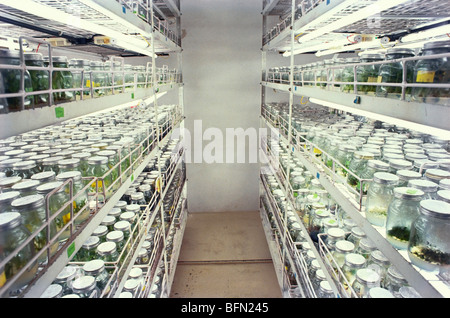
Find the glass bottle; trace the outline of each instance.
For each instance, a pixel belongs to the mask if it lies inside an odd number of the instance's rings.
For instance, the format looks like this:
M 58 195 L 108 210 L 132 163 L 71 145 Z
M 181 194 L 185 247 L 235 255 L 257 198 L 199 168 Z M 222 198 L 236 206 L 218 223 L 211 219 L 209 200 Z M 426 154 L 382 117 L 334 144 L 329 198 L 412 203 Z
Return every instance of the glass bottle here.
M 81 299 L 82 298 L 99 298 L 100 296 L 100 291 L 97 286 L 95 277 L 85 275 L 74 280 L 72 285 L 72 289 L 73 293 L 79 295 Z
M 363 268 L 356 271 L 356 278 L 352 285 L 352 287 L 359 299 L 360 298 L 368 298 L 370 289 L 376 287 L 380 287 L 380 277 L 376 272 L 372 270 L 367 268 Z
M 350 253 L 345 255 L 345 259 L 344 264 L 342 268 L 343 277 L 341 277 L 340 281 L 342 285 L 350 297 L 354 294 L 349 290 L 356 278 L 356 272 L 360 269 L 365 267 L 367 262 L 365 258 L 361 255 L 356 253 Z
M 315 276 L 316 275 L 316 271 L 321 269 L 320 263 L 319 263 L 317 259 L 313 260 L 312 260 L 310 265 L 308 269 L 308 275 L 310 280 L 312 280 Z
M 434 200 L 422 200 L 420 203 L 420 215 L 413 223 L 411 227 L 411 233 L 408 248 L 408 255 L 412 263 L 422 269 L 429 271 L 433 271 L 450 266 L 450 251 L 448 241 L 448 235 L 450 228 L 450 204 L 442 201 Z
M 7 94 L 18 93 L 21 91 L 21 85 L 22 71 L 17 69 L 1 69 L 0 72 L 4 89 L 3 93 Z M 6 113 L 19 111 L 32 108 L 34 103 L 33 96 L 28 96 L 24 98 L 24 103 L 22 106 L 22 97 L 8 97 L 2 100 L 4 107 L 0 109 L 0 113 Z M 0 52 L 0 64 L 19 66 L 21 62 L 20 59 L 20 53 L 12 50 L 2 50 Z M 33 88 L 30 74 L 28 70 L 25 70 L 24 75 L 24 90 L 28 93 L 33 91 Z
M 93 260 L 97 258 L 97 248 L 100 244 L 100 238 L 97 236 L 92 235 L 86 239 L 79 250 L 76 254 L 74 258 L 76 261 L 83 262 L 87 262 Z
M 33 89 L 34 92 L 41 91 L 49 89 L 49 71 L 45 70 L 29 70 L 30 75 Z M 25 53 L 24 56 L 26 66 L 31 66 L 44 67 L 44 62 L 43 57 L 41 53 Z M 39 94 L 33 96 L 35 106 L 41 107 L 49 104 L 49 94 Z
M 386 223 L 386 238 L 396 249 L 405 249 L 407 248 L 410 235 L 410 228 L 413 221 L 419 216 L 420 212 L 419 204 L 425 193 L 418 189 L 405 187 L 394 188 L 394 198 L 389 206 Z
M 110 278 L 108 274 L 103 260 L 96 259 L 88 262 L 83 265 L 83 270 L 85 275 L 94 277 L 96 282 L 97 287 L 102 295 L 108 295 L 111 289 L 111 285 L 108 284 Z
M 141 265 L 149 264 L 148 263 L 150 259 L 149 256 L 149 253 L 147 249 L 141 248 L 139 251 L 138 255 L 136 259 L 136 264 Z
M 19 198 L 10 203 L 14 212 L 19 212 L 23 219 L 23 223 L 33 235 L 46 221 L 45 197 L 39 194 L 38 194 L 28 196 Z M 54 238 L 57 231 L 55 222 L 50 222 L 49 225 L 36 235 L 33 240 L 36 252 L 37 252 L 46 247 L 48 242 L 47 239 L 47 230 L 50 229 L 50 238 Z M 58 242 L 54 242 L 50 247 L 50 257 L 52 257 L 56 252 L 58 248 Z M 38 259 L 40 263 L 47 261 L 47 253 L 43 252 Z
M 99 258 L 108 263 L 109 262 L 116 262 L 118 259 L 117 245 L 113 242 L 108 241 L 103 243 L 102 243 L 97 246 L 97 254 Z
M 13 252 L 16 255 L 2 268 L 0 268 L 0 289 L 24 267 L 28 265 L 31 260 L 35 255 L 35 249 L 32 241 L 27 245 L 17 254 L 16 250 L 31 234 L 27 228 L 22 223 L 22 218 L 20 214 L 16 212 L 5 212 L 0 214 L 0 250 L 2 251 L 0 254 L 0 263 Z M 14 291 L 20 289 L 29 283 L 36 275 L 38 268 L 37 262 L 31 264 L 21 277 L 16 280 L 9 290 Z
M 339 146 L 336 157 L 337 161 L 346 168 L 348 169 L 354 152 L 356 151 L 356 147 L 352 145 L 344 144 L 343 144 Z M 340 175 L 344 177 L 348 176 L 347 175 L 347 170 L 338 165 L 336 165 L 336 172 Z
M 78 169 L 81 173 L 82 177 L 87 177 L 88 175 L 88 171 L 89 167 L 88 160 L 91 156 L 91 154 L 86 152 L 79 152 L 72 155 L 72 158 L 80 160 L 79 161 Z
M 436 183 L 426 180 L 418 179 L 414 179 L 416 180 L 411 180 L 409 181 L 407 186 L 413 188 L 421 190 L 424 194 L 423 199 L 436 199 L 437 192 L 438 190 L 438 186 Z
M 386 59 L 386 63 L 381 65 L 379 72 L 378 79 L 378 83 L 397 83 L 401 84 L 403 81 L 403 63 L 406 63 L 406 83 L 413 83 L 414 73 L 414 61 L 398 62 L 390 62 L 394 60 L 416 56 L 414 50 L 405 48 L 392 48 L 387 50 Z M 402 87 L 384 86 L 377 86 L 376 95 L 380 97 L 384 97 L 396 99 L 401 99 L 402 95 Z M 405 91 L 406 92 L 405 96 L 407 97 L 411 95 L 411 88 L 407 87 Z
M 148 205 L 151 201 L 152 197 L 152 193 L 150 185 L 146 184 L 142 184 L 138 189 L 138 191 L 143 193 L 145 202 L 145 205 Z
M 53 89 L 69 89 L 73 88 L 73 77 L 71 72 L 67 70 L 54 70 L 52 74 L 52 85 Z M 53 93 L 53 97 L 55 105 L 56 104 L 71 101 L 74 99 L 74 93 L 71 91 L 65 91 Z M 52 63 L 54 68 L 69 68 L 67 57 L 63 56 L 52 56 Z
M 73 159 L 65 159 L 58 161 L 59 174 L 60 173 L 66 172 L 70 171 L 79 170 L 80 160 L 75 158 L 71 158 Z
M 408 283 L 404 276 L 401 274 L 395 266 L 390 266 L 387 271 L 386 277 L 383 285 L 382 286 L 386 289 L 390 291 L 394 296 L 394 297 L 399 298 L 401 297 L 400 290 L 403 287 L 408 286 Z
M 73 189 L 72 191 L 74 199 L 73 202 L 73 215 L 78 215 L 74 221 L 75 225 L 80 225 L 84 223 L 90 216 L 90 212 L 89 208 L 84 208 L 88 204 L 88 199 L 87 192 L 82 190 L 84 187 L 81 177 L 81 172 L 77 171 L 68 171 L 70 172 L 65 172 L 57 175 L 56 178 L 58 181 L 62 181 L 64 182 L 70 179 L 72 180 Z M 78 214 L 84 207 L 83 211 L 79 216 Z M 69 187 L 65 189 L 70 193 Z
M 398 183 L 399 179 L 396 175 L 388 173 L 382 172 L 378 172 L 374 174 L 373 180 L 368 191 L 365 208 L 366 219 L 372 224 L 378 226 L 384 226 L 386 219 L 388 208 L 390 203 L 393 198 L 393 189 Z
M 370 65 L 357 66 L 357 72 L 357 79 L 359 83 L 377 83 L 381 64 L 374 64 Z M 382 54 L 376 54 L 365 53 L 361 55 L 361 63 L 369 63 L 383 61 L 385 56 Z M 375 95 L 376 89 L 377 91 L 377 86 L 369 85 L 358 85 L 358 94 L 366 94 Z
M 310 223 L 310 226 L 308 227 L 308 231 L 313 241 L 317 242 L 317 236 L 321 231 L 323 225 L 323 221 L 329 217 L 330 215 L 329 211 L 324 209 L 316 209 L 318 210 L 314 210 L 314 214 Z
M 447 75 L 450 68 L 448 58 L 442 56 L 441 58 L 420 60 L 416 63 L 414 71 L 414 83 L 424 83 L 428 84 L 432 83 L 441 84 L 448 84 L 449 80 Z M 412 93 L 412 97 L 413 101 L 427 103 L 445 105 L 450 105 L 449 100 L 450 88 L 423 88 L 413 88 Z M 448 53 L 450 50 L 450 41 L 439 41 L 435 42 L 431 42 L 424 44 L 421 55 L 426 56 L 444 53 Z

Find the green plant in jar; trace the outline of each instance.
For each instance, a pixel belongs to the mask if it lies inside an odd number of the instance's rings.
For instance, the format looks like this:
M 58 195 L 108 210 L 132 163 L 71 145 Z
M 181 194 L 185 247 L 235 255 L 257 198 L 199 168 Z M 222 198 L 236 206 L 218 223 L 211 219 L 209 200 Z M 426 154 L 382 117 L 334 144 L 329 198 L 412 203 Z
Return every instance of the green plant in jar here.
M 36 162 L 31 160 L 25 160 L 27 161 L 22 161 L 14 163 L 13 165 L 13 169 L 14 171 L 12 176 L 18 176 L 24 179 L 29 179 L 35 174 L 39 173 L 39 171 L 36 165 Z
M 370 65 L 366 65 L 358 66 L 356 71 L 357 73 L 357 81 L 360 83 L 377 83 L 378 79 L 380 64 L 374 64 Z M 380 54 L 370 54 L 366 53 L 361 56 L 361 63 L 370 63 L 382 61 L 384 60 L 384 55 Z M 378 86 L 368 85 L 358 85 L 357 88 L 359 94 L 366 94 L 375 95 L 376 90 Z
M 89 60 L 83 59 L 71 59 L 69 62 L 69 68 L 74 69 L 79 69 L 71 71 L 73 79 L 73 88 L 77 88 L 81 90 L 74 91 L 77 98 L 83 94 L 83 98 L 89 97 L 90 95 L 91 78 L 90 74 L 91 74 L 90 64 Z
M 39 194 L 22 197 L 12 201 L 11 206 L 14 212 L 19 212 L 23 219 L 23 223 L 28 230 L 34 235 L 44 223 L 46 223 L 47 218 L 45 206 L 45 197 Z M 50 238 L 55 238 L 57 231 L 56 224 L 53 222 L 49 222 L 47 226 L 34 237 L 33 242 L 37 252 L 48 246 L 47 236 L 48 230 L 49 232 Z M 50 247 L 50 259 L 57 252 L 58 246 L 58 242 L 54 242 Z M 47 253 L 42 253 L 38 259 L 41 264 L 47 260 Z
M 117 179 L 119 176 L 119 165 L 117 165 L 119 162 L 119 156 L 117 152 L 118 151 L 113 150 L 109 149 L 111 150 L 104 150 L 97 152 L 97 156 L 107 157 L 108 159 L 108 168 L 112 170 L 110 175 L 111 177 L 111 182 L 114 183 Z M 116 182 L 113 187 L 112 191 L 113 191 L 117 190 L 120 186 L 120 182 Z
M 105 196 L 104 200 L 107 200 L 112 194 L 112 189 L 110 189 L 112 182 L 112 176 L 110 172 L 109 174 L 110 169 L 108 165 L 108 157 L 100 156 L 93 156 L 88 159 L 89 168 L 88 171 L 88 175 L 93 177 L 97 177 L 99 179 L 90 187 L 90 192 L 96 192 L 100 194 Z
M 107 75 L 104 70 L 103 63 L 104 62 L 98 61 L 90 61 L 90 67 L 92 74 L 92 83 L 90 83 L 94 90 L 94 96 L 97 97 L 105 96 L 106 94 L 104 87 L 108 86 L 108 82 Z
M 75 255 L 73 259 L 77 262 L 88 262 L 97 258 L 97 248 L 101 243 L 100 238 L 97 236 L 91 235 L 93 236 L 88 237 L 83 243 L 81 247 Z
M 355 151 L 349 165 L 349 170 L 357 176 L 351 174 L 347 174 L 347 183 L 355 189 L 359 187 L 361 175 L 366 171 L 369 160 L 373 160 L 374 158 L 373 154 L 369 152 L 361 151 Z
M 0 72 L 2 78 L 3 90 L 5 94 L 18 93 L 21 91 L 21 84 L 22 74 L 21 70 L 13 69 L 2 69 Z M 20 111 L 23 109 L 29 109 L 33 107 L 34 103 L 33 96 L 26 96 L 23 105 L 21 97 L 8 97 L 3 100 L 4 107 L 0 109 L 0 113 L 4 113 Z M 19 66 L 20 64 L 20 53 L 12 50 L 0 50 L 0 64 Z M 30 74 L 28 70 L 25 70 L 24 75 L 24 90 L 28 93 L 33 91 L 33 87 Z
M 131 69 L 136 73 L 137 73 L 137 87 L 140 88 L 145 88 L 147 84 L 147 83 L 151 81 L 151 79 L 147 77 L 146 67 L 144 66 L 135 66 Z
M 440 57 L 442 58 L 430 59 L 423 59 L 418 61 L 415 66 L 414 73 L 414 83 L 422 83 L 429 84 L 433 83 L 440 84 L 450 84 L 450 63 L 448 57 Z M 412 91 L 412 100 L 419 102 L 444 105 L 450 105 L 450 88 L 428 88 L 422 87 L 418 88 L 414 87 Z M 430 42 L 425 44 L 422 49 L 422 56 L 427 56 L 446 53 L 450 53 L 450 41 L 439 41 L 437 42 Z
M 72 182 L 73 205 L 73 215 L 78 217 L 74 221 L 75 225 L 80 225 L 83 223 L 89 218 L 90 212 L 89 208 L 85 208 L 88 202 L 88 196 L 86 190 L 82 191 L 84 187 L 81 177 L 81 172 L 77 171 L 69 171 L 57 175 L 56 178 L 57 181 L 62 181 L 64 182 L 70 179 Z M 70 186 L 65 188 L 65 191 L 70 195 Z M 66 224 L 70 220 L 65 220 Z M 79 216 L 80 210 L 82 212 Z
M 52 85 L 53 89 L 70 89 L 74 87 L 73 79 L 73 75 L 70 71 L 58 70 L 54 70 L 52 74 Z M 74 99 L 74 92 L 70 91 L 59 92 L 53 93 L 54 104 L 71 101 Z M 54 68 L 69 68 L 68 58 L 64 56 L 53 56 L 52 59 L 52 63 Z
M 39 91 L 48 90 L 49 88 L 49 72 L 46 70 L 29 70 L 32 82 L 33 91 L 35 92 Z M 24 56 L 26 65 L 29 66 L 44 67 L 44 62 L 43 57 L 41 53 L 25 53 Z M 42 106 L 49 105 L 49 94 L 39 94 L 34 96 L 34 102 L 35 106 Z
M 29 283 L 36 275 L 38 268 L 37 262 L 32 263 L 30 264 L 31 259 L 35 256 L 35 248 L 32 241 L 26 245 L 17 254 L 16 250 L 31 234 L 27 228 L 23 225 L 21 215 L 16 212 L 5 212 L 0 214 L 0 262 L 3 262 L 7 257 L 13 253 L 16 255 L 0 269 L 0 290 L 13 278 L 14 278 L 21 269 L 28 265 L 27 270 L 23 273 L 21 277 L 16 280 L 10 288 L 10 291 L 14 291 L 20 289 Z
M 381 65 L 378 77 L 378 83 L 403 83 L 403 64 L 405 64 L 406 70 L 406 76 L 405 78 L 407 83 L 412 83 L 414 75 L 414 61 L 396 62 L 392 62 L 394 60 L 416 56 L 414 50 L 405 48 L 392 48 L 387 50 L 386 59 L 386 63 Z M 385 97 L 397 99 L 401 99 L 402 95 L 402 87 L 378 86 L 376 90 L 376 95 L 380 97 Z M 405 90 L 406 94 L 405 96 L 411 95 L 411 87 L 407 87 Z
M 355 65 L 353 64 L 357 64 L 360 63 L 360 58 L 354 57 L 356 58 L 346 58 L 344 63 L 345 65 L 340 73 L 340 74 L 339 78 L 341 82 L 349 82 L 353 83 L 355 80 L 355 73 L 354 69 Z M 350 93 L 354 93 L 354 85 L 352 84 L 345 84 L 341 86 L 341 91 L 343 92 Z

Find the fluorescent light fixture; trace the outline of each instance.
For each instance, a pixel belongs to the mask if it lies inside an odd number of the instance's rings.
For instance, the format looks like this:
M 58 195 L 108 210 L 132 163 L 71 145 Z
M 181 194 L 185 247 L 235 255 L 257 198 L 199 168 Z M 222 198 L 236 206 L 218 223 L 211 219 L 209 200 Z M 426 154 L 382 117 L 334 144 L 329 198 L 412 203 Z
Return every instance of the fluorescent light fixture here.
M 357 115 L 366 117 L 388 123 L 393 124 L 405 128 L 439 137 L 450 140 L 450 131 L 432 127 L 392 117 L 366 111 L 359 109 L 338 104 L 321 100 L 314 98 L 310 98 L 310 102 L 328 107 L 350 113 Z
M 381 0 L 375 2 L 375 3 L 357 11 L 334 22 L 330 23 L 325 26 L 303 36 L 299 40 L 303 43 L 316 38 L 324 34 L 329 33 L 342 28 L 346 26 L 367 18 L 375 15 L 383 11 L 404 3 L 411 0 Z
M 361 49 L 365 49 L 377 47 L 383 47 L 380 40 L 373 40 L 375 41 L 360 42 L 360 43 L 343 46 L 337 49 L 333 49 L 324 51 L 320 51 L 315 54 L 318 57 L 334 54 L 345 51 L 351 51 Z
M 329 49 L 339 48 L 346 44 L 348 44 L 352 43 L 350 37 L 344 36 L 344 38 L 342 39 L 330 41 L 326 43 L 321 43 L 316 45 L 306 46 L 305 45 L 305 44 L 300 45 L 300 48 L 296 49 L 294 49 L 293 54 L 294 55 L 300 54 L 302 53 L 318 51 L 322 50 Z M 286 51 L 283 55 L 284 57 L 288 57 L 292 54 L 290 51 Z M 351 35 L 352 38 L 356 35 Z
M 125 49 L 134 51 L 148 56 L 152 56 L 151 50 L 142 49 L 143 44 L 145 41 L 138 40 L 132 37 L 103 26 L 78 18 L 74 15 L 68 14 L 60 10 L 29 0 L 1 0 L 1 3 L 5 5 L 51 21 L 55 21 L 64 24 L 90 32 L 104 35 L 114 39 L 118 42 L 118 45 Z
M 401 40 L 402 43 L 411 42 L 420 40 L 427 39 L 448 34 L 450 34 L 450 24 L 438 27 L 424 31 L 416 33 L 414 33 L 404 36 Z

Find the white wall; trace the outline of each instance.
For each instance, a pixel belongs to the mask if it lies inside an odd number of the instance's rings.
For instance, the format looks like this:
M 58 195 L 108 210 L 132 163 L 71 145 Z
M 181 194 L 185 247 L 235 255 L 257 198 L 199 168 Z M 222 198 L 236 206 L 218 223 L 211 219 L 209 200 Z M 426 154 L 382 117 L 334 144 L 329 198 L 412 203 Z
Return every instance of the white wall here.
M 182 17 L 181 23 L 187 34 L 183 40 L 183 74 L 185 85 L 184 96 L 186 120 L 186 128 L 193 133 L 195 120 L 202 120 L 203 130 L 212 127 L 220 129 L 225 136 L 225 128 L 259 128 L 261 50 L 261 39 L 262 19 L 260 14 L 262 5 L 261 0 L 184 0 L 181 5 Z M 259 209 L 259 164 L 219 163 L 203 163 L 187 163 L 188 193 L 189 212 L 255 211 Z M 203 147 L 210 142 L 203 141 Z M 223 152 L 227 152 L 224 143 Z

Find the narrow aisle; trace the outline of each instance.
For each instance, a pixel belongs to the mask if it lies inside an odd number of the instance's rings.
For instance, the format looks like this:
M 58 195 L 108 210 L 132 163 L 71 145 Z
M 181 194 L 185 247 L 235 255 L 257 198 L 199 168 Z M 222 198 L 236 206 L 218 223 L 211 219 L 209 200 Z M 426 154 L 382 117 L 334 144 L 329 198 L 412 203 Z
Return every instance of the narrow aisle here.
M 229 297 L 240 298 L 276 298 L 281 297 L 281 293 L 260 219 L 259 212 L 216 212 L 214 213 L 194 213 L 189 215 L 171 291 L 170 298 L 225 298 Z

